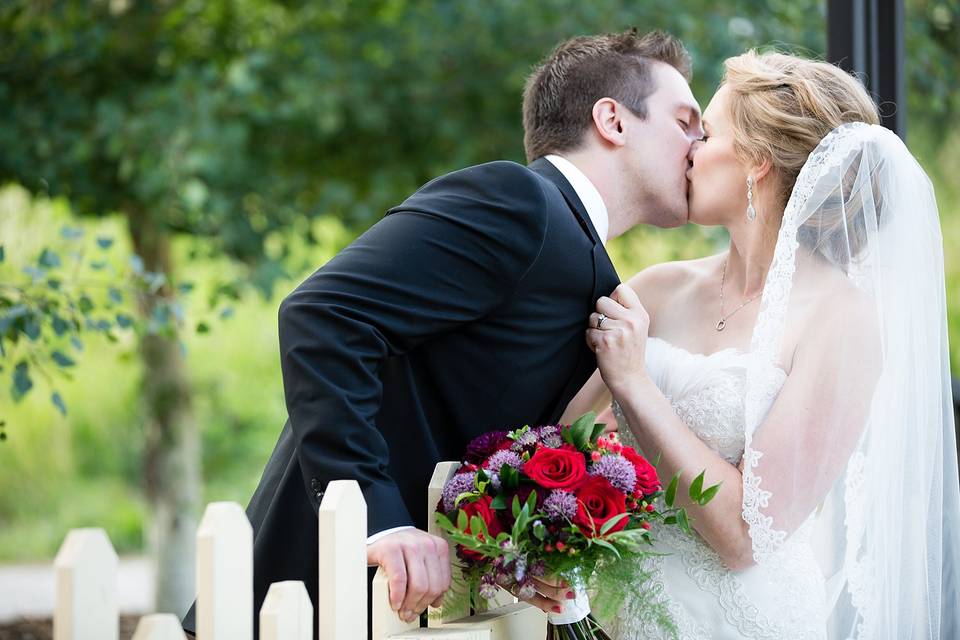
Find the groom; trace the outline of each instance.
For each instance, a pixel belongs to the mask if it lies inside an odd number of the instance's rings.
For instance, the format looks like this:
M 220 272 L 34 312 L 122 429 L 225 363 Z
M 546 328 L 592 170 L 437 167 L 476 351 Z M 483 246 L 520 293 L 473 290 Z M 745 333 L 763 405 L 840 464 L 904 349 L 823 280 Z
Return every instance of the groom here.
M 470 438 L 489 430 L 555 422 L 597 365 L 585 341 L 586 323 L 598 297 L 611 293 L 620 282 L 603 244 L 640 222 L 668 228 L 687 222 L 687 155 L 692 141 L 700 137 L 699 109 L 689 88 L 690 59 L 680 42 L 666 33 L 627 33 L 580 37 L 562 43 L 529 78 L 522 103 L 528 166 L 498 160 L 435 178 L 398 206 L 294 290 L 280 305 L 279 322 L 281 361 L 288 418 L 246 512 L 254 528 L 254 611 L 257 615 L 271 582 L 302 579 L 317 609 L 317 511 L 330 480 L 357 479 L 368 509 L 368 565 L 382 565 L 390 579 L 391 602 L 401 617 L 411 620 L 442 596 L 451 581 L 446 542 L 427 533 L 426 487 L 437 461 L 458 459 Z M 563 594 L 552 592 L 534 602 L 545 609 L 557 605 Z M 193 607 L 182 622 L 187 632 L 196 630 Z

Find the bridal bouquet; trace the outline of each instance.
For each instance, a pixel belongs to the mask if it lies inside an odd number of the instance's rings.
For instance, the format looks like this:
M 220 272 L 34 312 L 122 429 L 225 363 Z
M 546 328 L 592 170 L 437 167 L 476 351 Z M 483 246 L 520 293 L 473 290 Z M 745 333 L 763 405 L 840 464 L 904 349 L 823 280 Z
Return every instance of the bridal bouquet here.
M 691 531 L 685 510 L 674 507 L 679 473 L 664 491 L 654 467 L 633 448 L 620 443 L 616 433 L 603 434 L 605 425 L 595 423 L 595 413 L 587 413 L 571 425 L 551 425 L 485 433 L 470 442 L 459 469 L 445 485 L 435 516 L 438 523 L 453 543 L 472 596 L 492 598 L 500 585 L 522 598 L 535 594 L 534 578 L 559 577 L 572 586 L 576 596 L 559 614 L 548 613 L 548 639 L 609 638 L 591 614 L 591 607 L 615 615 L 626 596 L 625 583 L 633 590 L 643 589 L 643 559 L 654 554 L 650 529 L 654 521 Z M 703 473 L 690 485 L 690 499 L 701 506 L 713 498 L 720 486 L 703 489 Z M 595 594 L 592 603 L 587 596 L 587 589 Z M 650 613 L 663 621 L 662 613 Z

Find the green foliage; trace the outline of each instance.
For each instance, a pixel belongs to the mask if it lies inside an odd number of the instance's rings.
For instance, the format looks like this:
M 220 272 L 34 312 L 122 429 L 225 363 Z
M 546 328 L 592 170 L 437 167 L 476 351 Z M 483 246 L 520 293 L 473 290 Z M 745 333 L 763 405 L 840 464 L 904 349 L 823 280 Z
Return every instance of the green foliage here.
M 0 282 L 28 282 L 45 269 L 35 288 L 46 298 L 73 295 L 79 316 L 94 315 L 94 327 L 74 336 L 69 315 L 16 320 L 6 306 L 4 336 L 17 321 L 18 348 L 36 348 L 54 372 L 49 381 L 23 352 L 0 355 L 0 426 L 24 425 L 0 450 L 0 559 L 53 555 L 65 530 L 63 495 L 90 493 L 103 501 L 76 499 L 68 505 L 102 524 L 111 505 L 137 504 L 137 489 L 122 501 L 99 483 L 138 487 L 141 414 L 136 389 L 147 373 L 135 356 L 136 315 L 125 275 L 141 270 L 128 241 L 130 213 L 148 216 L 174 237 L 175 260 L 189 280 L 168 283 L 180 294 L 190 294 L 181 311 L 192 332 L 184 332 L 197 423 L 202 429 L 206 499 L 247 501 L 285 417 L 276 346 L 276 308 L 282 294 L 420 184 L 442 172 L 493 159 L 523 160 L 520 98 L 525 75 L 557 42 L 572 35 L 637 27 L 670 29 L 684 40 L 694 56 L 694 93 L 705 107 L 721 76 L 723 58 L 751 46 L 775 43 L 821 55 L 825 52 L 824 0 L 645 1 L 605 0 L 387 2 L 220 0 L 153 3 L 14 0 L 0 5 L 0 183 L 16 182 L 40 198 L 14 207 L 32 220 L 29 226 L 11 226 L 8 206 L 0 217 Z M 947 297 L 954 368 L 960 360 L 960 197 L 955 177 L 960 171 L 960 133 L 945 124 L 955 120 L 958 11 L 955 1 L 906 0 L 908 142 L 935 183 L 941 213 L 947 265 Z M 656 262 L 699 257 L 723 248 L 725 234 L 694 226 L 670 231 L 638 227 L 609 244 L 609 252 L 623 278 Z M 68 276 L 71 245 L 87 246 L 89 278 L 103 278 L 104 285 L 77 297 Z M 77 364 L 60 370 L 51 354 L 55 349 Z M 32 385 L 20 403 L 12 404 L 10 391 Z M 238 310 L 222 328 L 215 321 Z M 117 507 L 137 518 L 138 508 Z M 14 382 L 21 359 L 28 365 Z M 268 296 L 250 297 L 249 286 Z

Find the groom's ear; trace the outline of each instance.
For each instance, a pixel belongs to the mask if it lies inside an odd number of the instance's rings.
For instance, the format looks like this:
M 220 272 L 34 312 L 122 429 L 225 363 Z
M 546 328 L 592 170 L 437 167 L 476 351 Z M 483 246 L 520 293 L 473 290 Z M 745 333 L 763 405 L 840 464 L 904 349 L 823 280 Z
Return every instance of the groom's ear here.
M 626 137 L 623 130 L 623 118 L 626 111 L 625 107 L 612 98 L 605 97 L 598 100 L 594 105 L 592 111 L 592 121 L 597 134 L 606 141 L 616 146 L 623 146 L 626 142 Z

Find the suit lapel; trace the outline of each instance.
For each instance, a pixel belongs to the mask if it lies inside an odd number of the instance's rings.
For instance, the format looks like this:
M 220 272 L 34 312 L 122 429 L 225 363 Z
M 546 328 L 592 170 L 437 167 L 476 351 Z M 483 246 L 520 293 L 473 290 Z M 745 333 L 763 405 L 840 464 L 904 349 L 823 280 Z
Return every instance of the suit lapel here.
M 539 158 L 529 165 L 530 169 L 548 179 L 558 188 L 583 229 L 595 245 L 602 243 L 586 209 L 573 187 L 556 167 L 546 158 Z
M 541 158 L 528 165 L 530 169 L 551 181 L 559 190 L 584 231 L 592 242 L 593 286 L 590 307 L 592 313 L 598 297 L 610 295 L 620 283 L 619 277 L 581 200 L 572 186 L 558 169 L 548 160 Z M 546 420 L 551 423 L 558 420 L 569 401 L 586 381 L 597 366 L 595 358 L 583 339 L 576 363 L 567 382 L 559 395 Z

